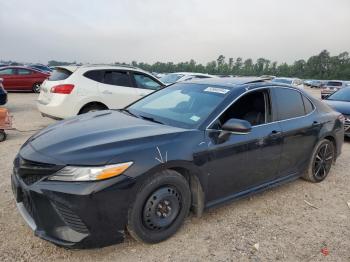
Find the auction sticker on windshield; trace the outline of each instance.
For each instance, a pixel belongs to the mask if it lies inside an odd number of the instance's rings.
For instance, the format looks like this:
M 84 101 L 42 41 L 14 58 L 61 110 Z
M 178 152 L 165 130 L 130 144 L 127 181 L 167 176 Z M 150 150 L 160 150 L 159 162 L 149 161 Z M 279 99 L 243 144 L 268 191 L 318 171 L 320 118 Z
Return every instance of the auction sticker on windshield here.
M 204 89 L 204 91 L 209 92 L 224 94 L 225 94 L 231 90 L 227 89 L 214 87 L 206 87 L 208 88 Z

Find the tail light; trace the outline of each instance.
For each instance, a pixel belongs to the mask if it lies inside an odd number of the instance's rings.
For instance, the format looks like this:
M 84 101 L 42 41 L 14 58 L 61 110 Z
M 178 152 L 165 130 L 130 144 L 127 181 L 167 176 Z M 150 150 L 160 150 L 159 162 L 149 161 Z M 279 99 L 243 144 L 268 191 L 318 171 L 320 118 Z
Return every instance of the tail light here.
M 341 114 L 341 115 L 338 116 L 338 118 L 344 125 L 345 123 L 345 116 Z
M 51 93 L 66 94 L 70 94 L 74 88 L 74 85 L 72 84 L 60 84 L 62 85 L 57 85 L 52 87 L 51 89 Z

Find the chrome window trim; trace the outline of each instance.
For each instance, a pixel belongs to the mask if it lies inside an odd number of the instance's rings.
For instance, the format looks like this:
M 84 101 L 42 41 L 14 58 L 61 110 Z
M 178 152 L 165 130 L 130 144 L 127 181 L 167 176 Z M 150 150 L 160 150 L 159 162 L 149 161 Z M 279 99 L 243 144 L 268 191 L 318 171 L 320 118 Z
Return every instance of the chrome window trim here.
M 252 126 L 252 129 L 256 127 L 258 127 L 275 123 L 277 123 L 292 120 L 301 118 L 306 117 L 312 114 L 316 111 L 316 107 L 312 101 L 299 90 L 295 88 L 288 87 L 282 86 L 275 86 L 271 85 L 273 86 L 266 86 L 253 89 L 245 91 L 245 92 L 240 95 L 235 99 L 217 115 L 217 117 L 212 121 L 210 123 L 206 128 L 206 130 L 212 130 L 221 131 L 223 130 L 209 128 L 224 112 L 238 100 L 243 96 L 251 92 L 258 90 L 265 89 L 269 89 L 275 87 L 279 88 L 290 89 L 296 91 L 300 93 L 300 95 L 305 97 L 309 100 L 313 107 L 313 111 L 305 115 L 286 119 L 273 121 L 271 122 L 258 125 Z M 305 110 L 305 106 L 304 106 L 304 110 Z M 303 106 L 304 104 L 304 102 L 303 101 Z

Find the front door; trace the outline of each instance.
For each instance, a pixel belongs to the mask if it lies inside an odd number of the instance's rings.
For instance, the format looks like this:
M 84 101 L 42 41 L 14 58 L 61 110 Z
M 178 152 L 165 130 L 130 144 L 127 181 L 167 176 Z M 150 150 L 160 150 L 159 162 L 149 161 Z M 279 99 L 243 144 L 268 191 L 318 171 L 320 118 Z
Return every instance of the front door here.
M 278 122 L 272 122 L 272 109 L 269 88 L 251 92 L 243 96 L 225 111 L 207 132 L 208 139 L 210 140 L 208 148 L 211 161 L 207 164 L 206 168 L 209 175 L 208 201 L 214 203 L 225 198 L 230 198 L 242 194 L 259 185 L 273 181 L 277 177 L 282 147 L 281 127 Z M 217 138 L 220 133 L 220 126 L 230 118 L 243 119 L 249 121 L 252 126 L 252 130 L 247 134 L 231 134 L 227 141 L 220 143 L 216 142 Z
M 17 87 L 17 80 L 16 69 L 12 68 L 5 68 L 1 70 L 0 71 L 0 78 L 3 78 L 3 85 L 6 91 L 7 90 L 15 90 Z

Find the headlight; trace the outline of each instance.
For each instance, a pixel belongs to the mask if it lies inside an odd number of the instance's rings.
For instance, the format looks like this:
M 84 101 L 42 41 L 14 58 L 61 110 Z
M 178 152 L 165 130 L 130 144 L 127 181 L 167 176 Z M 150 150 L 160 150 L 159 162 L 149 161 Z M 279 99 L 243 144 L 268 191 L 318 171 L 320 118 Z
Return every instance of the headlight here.
M 64 181 L 95 181 L 102 180 L 117 176 L 121 174 L 129 168 L 134 162 L 127 162 L 123 163 L 98 167 L 86 167 L 72 166 L 68 166 L 60 170 L 48 178 L 49 180 Z

